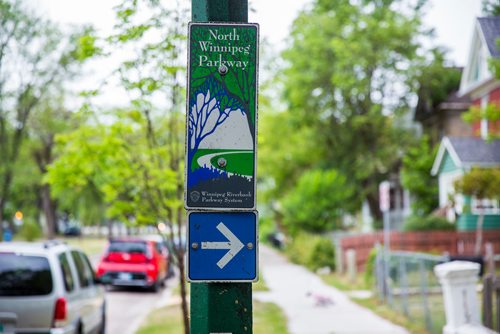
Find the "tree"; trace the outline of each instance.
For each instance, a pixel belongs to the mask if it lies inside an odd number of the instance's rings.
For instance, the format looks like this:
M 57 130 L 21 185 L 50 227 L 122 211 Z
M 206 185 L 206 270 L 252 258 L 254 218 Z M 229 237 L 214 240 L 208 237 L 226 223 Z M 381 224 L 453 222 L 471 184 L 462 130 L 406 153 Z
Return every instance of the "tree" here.
M 488 103 L 485 107 L 481 107 L 473 106 L 466 112 L 462 116 L 465 121 L 469 123 L 474 123 L 479 122 L 483 120 L 487 120 L 489 129 L 488 130 L 488 140 L 500 139 L 500 105 L 493 103 Z
M 349 186 L 345 177 L 334 170 L 310 170 L 301 175 L 296 187 L 283 198 L 284 223 L 292 232 L 302 230 L 315 233 L 323 233 L 341 227 L 340 220 L 344 212 L 345 203 L 351 198 L 353 190 Z
M 46 96 L 38 105 L 35 109 L 35 112 L 29 120 L 27 133 L 31 140 L 27 145 L 39 171 L 40 175 L 47 173 L 47 166 L 52 163 L 54 156 L 53 150 L 55 142 L 55 136 L 75 126 L 74 124 L 77 118 L 73 116 L 71 112 L 64 107 L 64 97 Z M 38 184 L 40 194 L 41 204 L 47 228 L 47 238 L 52 239 L 58 231 L 56 209 L 57 211 L 57 203 L 51 195 L 50 185 L 42 182 L 41 177 Z
M 420 141 L 408 149 L 403 158 L 403 164 L 401 172 L 401 182 L 405 189 L 409 190 L 412 196 L 412 209 L 414 216 L 423 217 L 431 213 L 437 207 L 438 197 L 438 187 L 436 177 L 432 177 L 430 173 L 436 154 L 436 148 L 432 148 L 428 137 L 424 136 Z
M 398 116 L 407 111 L 411 85 L 406 82 L 413 72 L 413 66 L 419 59 L 417 52 L 419 46 L 417 38 L 421 33 L 422 2 L 396 1 L 380 1 L 316 0 L 309 9 L 304 10 L 294 22 L 291 34 L 292 46 L 282 54 L 288 65 L 283 74 L 284 80 L 285 97 L 296 128 L 311 127 L 315 130 L 309 138 L 321 152 L 321 159 L 315 164 L 327 168 L 333 168 L 344 174 L 355 189 L 358 204 L 366 198 L 375 218 L 381 217 L 378 205 L 378 184 L 397 168 L 409 137 L 407 130 L 398 126 Z
M 159 210 L 164 210 L 162 215 L 166 216 L 166 209 L 157 206 L 161 199 L 159 194 L 167 194 L 175 191 L 175 173 L 167 169 L 157 170 L 151 160 L 159 153 L 148 148 L 145 138 L 146 126 L 143 118 L 132 112 L 130 113 L 120 113 L 120 118 L 110 125 L 86 125 L 66 134 L 57 136 L 58 150 L 59 156 L 48 168 L 46 179 L 53 187 L 53 193 L 59 198 L 70 198 L 75 201 L 87 192 L 93 192 L 96 198 L 104 204 L 106 217 L 110 220 L 116 220 L 137 224 L 152 224 L 157 225 L 158 221 L 157 215 Z M 154 193 L 150 190 L 154 186 Z
M 457 192 L 469 196 L 474 197 L 480 200 L 487 199 L 500 200 L 500 168 L 473 168 L 460 179 L 455 182 L 455 188 Z M 479 208 L 479 217 L 476 226 L 476 236 L 475 253 L 480 255 L 482 246 L 482 233 L 484 217 L 484 212 L 483 208 Z
M 238 100 L 230 96 L 220 83 L 213 78 L 208 78 L 195 94 L 196 101 L 190 101 L 191 111 L 188 117 L 188 131 L 190 140 L 189 147 L 189 151 L 193 152 L 197 151 L 201 142 L 208 136 L 214 133 L 216 129 L 226 121 L 230 114 L 235 111 L 240 112 L 245 115 L 242 105 Z
M 499 16 L 500 14 L 500 4 L 495 0 L 483 0 L 482 2 L 483 12 L 488 15 L 493 16 Z
M 0 238 L 1 238 L 6 205 L 9 199 L 12 184 L 15 177 L 14 165 L 19 157 L 26 134 L 29 119 L 45 96 L 58 89 L 65 79 L 74 74 L 73 70 L 81 59 L 75 59 L 75 53 L 76 47 L 74 43 L 78 34 L 68 37 L 62 35 L 58 28 L 49 22 L 40 18 L 24 7 L 23 3 L 19 0 L 14 1 L 0 0 L 0 66 L 0 204 Z
M 182 240 L 185 220 L 183 208 L 184 190 L 184 138 L 185 132 L 183 86 L 185 75 L 185 27 L 187 20 L 187 10 L 180 1 L 166 4 L 156 0 L 123 0 L 115 9 L 116 19 L 112 35 L 102 39 L 90 35 L 89 40 L 91 45 L 99 44 L 103 48 L 96 54 L 92 49 L 85 55 L 115 55 L 122 60 L 108 77 L 117 79 L 128 99 L 120 101 L 126 106 L 107 115 L 114 123 L 111 129 L 123 131 L 121 143 L 114 143 L 111 135 L 102 126 L 95 128 L 88 124 L 85 131 L 99 132 L 92 141 L 103 152 L 100 156 L 103 160 L 96 171 L 97 175 L 90 174 L 86 164 L 82 165 L 81 175 L 87 175 L 87 179 L 79 178 L 83 188 L 92 191 L 97 199 L 105 205 L 107 217 L 119 217 L 130 224 L 157 224 L 163 221 L 169 229 L 168 238 Z M 185 250 L 181 247 L 175 247 L 172 252 L 179 269 L 184 326 L 185 334 L 189 333 L 189 324 L 184 262 Z M 103 87 L 86 93 L 88 99 L 83 109 L 95 114 L 98 124 L 101 110 L 93 101 L 93 97 L 103 92 Z M 110 147 L 115 147 L 115 151 L 109 151 L 97 142 L 106 139 Z M 108 172 L 103 167 L 113 160 L 117 165 Z M 61 155 L 58 161 L 70 158 Z M 71 144 L 65 152 L 71 153 Z M 54 178 L 60 173 L 54 170 Z M 114 155 L 118 151 L 123 157 Z M 61 192 L 71 191 L 67 188 Z M 134 174 L 128 174 L 132 169 Z M 49 182 L 55 181 L 52 177 Z
M 145 122 L 144 136 L 151 155 L 148 163 L 154 172 L 152 175 L 144 174 L 146 192 L 152 213 L 157 221 L 164 221 L 170 230 L 168 236 L 173 245 L 175 239 L 181 240 L 185 222 L 183 209 L 184 189 L 184 141 L 185 135 L 183 117 L 185 108 L 182 83 L 185 76 L 185 60 L 182 56 L 185 49 L 185 33 L 187 18 L 187 10 L 178 0 L 170 7 L 164 7 L 160 2 L 153 0 L 134 1 L 124 0 L 116 9 L 117 19 L 116 32 L 111 38 L 111 47 L 120 49 L 133 46 L 137 51 L 136 55 L 124 61 L 117 70 L 122 86 L 131 97 L 130 103 Z M 179 272 L 184 331 L 189 334 L 189 323 L 184 261 L 185 251 L 181 246 L 173 249 Z M 145 182 L 152 176 L 162 175 L 163 173 L 174 174 L 175 178 L 168 178 L 170 188 L 165 189 L 166 179 L 156 178 L 151 183 Z M 161 99 L 166 107 L 154 108 L 154 98 Z M 148 35 L 158 36 L 157 40 L 151 41 L 144 37 Z

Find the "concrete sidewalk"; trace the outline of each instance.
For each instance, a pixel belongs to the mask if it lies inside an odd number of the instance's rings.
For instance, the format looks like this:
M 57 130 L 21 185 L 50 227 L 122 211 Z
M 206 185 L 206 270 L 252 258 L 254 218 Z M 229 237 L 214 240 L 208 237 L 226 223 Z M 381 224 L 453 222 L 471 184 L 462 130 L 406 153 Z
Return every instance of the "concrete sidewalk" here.
M 343 293 L 336 289 L 323 283 L 320 278 L 303 267 L 292 264 L 283 256 L 268 247 L 260 245 L 260 258 L 261 276 L 271 291 L 254 293 L 254 298 L 260 301 L 276 303 L 283 310 L 288 320 L 288 329 L 291 334 L 341 334 L 345 333 L 354 334 L 410 334 L 407 330 L 388 321 L 378 316 L 369 310 L 354 303 Z

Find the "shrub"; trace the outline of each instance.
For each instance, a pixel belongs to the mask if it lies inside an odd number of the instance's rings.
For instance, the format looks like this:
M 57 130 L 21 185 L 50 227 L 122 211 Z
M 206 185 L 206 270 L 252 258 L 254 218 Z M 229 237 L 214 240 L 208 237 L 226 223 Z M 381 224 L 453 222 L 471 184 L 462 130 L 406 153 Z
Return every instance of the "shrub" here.
M 374 275 L 375 263 L 377 255 L 377 248 L 373 247 L 370 252 L 365 266 L 364 279 L 367 286 L 369 287 L 373 286 L 374 282 Z
M 320 237 L 314 243 L 312 251 L 308 260 L 307 266 L 313 270 L 316 270 L 320 268 L 327 267 L 334 271 L 335 267 L 335 250 L 332 241 L 326 238 Z
M 432 215 L 425 217 L 411 216 L 406 222 L 404 226 L 404 231 L 422 231 L 443 230 L 454 230 L 455 226 L 449 222 L 449 221 L 442 217 Z
M 30 242 L 35 240 L 41 237 L 42 235 L 42 231 L 39 225 L 33 221 L 28 219 L 26 220 L 25 220 L 20 230 L 19 231 L 19 235 L 22 239 Z
M 327 238 L 312 234 L 302 232 L 296 234 L 291 241 L 286 247 L 286 252 L 291 261 L 305 266 L 314 271 L 323 267 L 329 267 L 332 271 L 335 267 L 335 250 L 332 242 Z

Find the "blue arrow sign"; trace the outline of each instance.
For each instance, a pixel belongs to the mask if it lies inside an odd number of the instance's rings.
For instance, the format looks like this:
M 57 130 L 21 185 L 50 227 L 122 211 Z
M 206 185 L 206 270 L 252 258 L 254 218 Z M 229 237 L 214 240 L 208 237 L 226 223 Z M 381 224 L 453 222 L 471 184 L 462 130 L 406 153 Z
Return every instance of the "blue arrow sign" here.
M 188 218 L 188 252 L 187 275 L 189 281 L 249 282 L 257 280 L 257 212 L 190 212 Z

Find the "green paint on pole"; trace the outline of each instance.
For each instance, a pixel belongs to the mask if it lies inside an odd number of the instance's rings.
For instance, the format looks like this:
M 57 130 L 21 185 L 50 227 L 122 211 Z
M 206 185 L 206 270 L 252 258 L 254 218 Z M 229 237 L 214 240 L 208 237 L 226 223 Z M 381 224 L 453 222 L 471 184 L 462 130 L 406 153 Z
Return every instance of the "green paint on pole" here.
M 190 318 L 191 334 L 198 334 L 223 333 L 242 334 L 253 333 L 252 320 L 252 283 L 191 283 L 191 303 Z M 248 0 L 192 0 L 192 22 L 248 22 Z
M 252 285 L 248 283 L 191 283 L 191 334 L 198 334 L 220 333 L 247 334 L 253 333 L 252 320 Z

